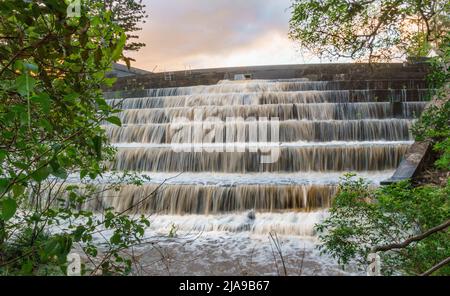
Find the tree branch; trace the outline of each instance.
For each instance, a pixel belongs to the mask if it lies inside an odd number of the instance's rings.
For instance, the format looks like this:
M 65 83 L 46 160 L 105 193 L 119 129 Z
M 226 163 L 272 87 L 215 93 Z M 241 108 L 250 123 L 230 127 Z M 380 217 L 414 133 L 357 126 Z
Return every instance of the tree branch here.
M 432 267 L 428 270 L 421 274 L 419 275 L 422 276 L 426 276 L 430 275 L 435 271 L 450 263 L 450 257 L 447 257 L 447 258 L 441 261 L 437 264 Z
M 450 225 L 450 220 L 448 220 L 443 223 L 430 229 L 427 231 L 416 236 L 413 236 L 407 239 L 401 243 L 394 243 L 382 246 L 376 246 L 372 248 L 372 252 L 385 251 L 404 248 L 414 242 L 419 241 L 435 233 L 443 230 L 449 227 Z

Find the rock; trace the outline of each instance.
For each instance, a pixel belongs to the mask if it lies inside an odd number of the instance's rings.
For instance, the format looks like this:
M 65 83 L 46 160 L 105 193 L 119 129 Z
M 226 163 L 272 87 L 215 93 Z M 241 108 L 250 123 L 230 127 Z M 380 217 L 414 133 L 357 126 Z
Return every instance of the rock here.
M 255 220 L 256 217 L 255 212 L 253 209 L 251 210 L 247 213 L 247 218 L 251 220 Z

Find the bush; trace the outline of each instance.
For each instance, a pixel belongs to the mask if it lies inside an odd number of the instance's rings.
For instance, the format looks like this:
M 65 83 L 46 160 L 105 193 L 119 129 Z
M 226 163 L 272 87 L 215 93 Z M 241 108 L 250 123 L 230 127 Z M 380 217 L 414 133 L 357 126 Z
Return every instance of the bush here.
M 338 260 L 341 265 L 345 266 L 351 263 L 356 264 L 358 268 L 363 270 L 368 266 L 367 257 L 373 247 L 395 243 L 399 243 L 411 236 L 425 231 L 446 221 L 450 216 L 450 180 L 445 188 L 429 186 L 412 187 L 408 181 L 404 181 L 391 185 L 370 190 L 368 183 L 352 174 L 347 174 L 343 179 L 330 211 L 330 215 L 321 223 L 316 226 L 321 242 L 320 248 L 322 253 L 327 253 Z M 383 274 L 421 274 L 450 255 L 450 229 L 429 236 L 404 248 L 385 252 L 381 254 Z M 439 270 L 437 274 L 450 274 L 450 265 Z
M 106 121 L 120 125 L 120 120 L 114 114 L 120 111 L 108 105 L 103 97 L 101 88 L 114 82 L 113 78 L 106 78 L 105 74 L 111 69 L 112 63 L 122 57 L 122 52 L 126 39 L 126 34 L 111 18 L 111 13 L 105 10 L 99 0 L 87 8 L 82 6 L 78 17 L 68 17 L 66 1 L 55 0 L 43 1 L 0 1 L 0 210 L 0 274 L 52 274 L 65 272 L 67 253 L 77 245 L 91 259 L 98 259 L 98 245 L 94 244 L 93 236 L 106 230 L 113 233 L 104 246 L 105 255 L 93 269 L 101 268 L 106 273 L 125 273 L 129 271 L 131 263 L 119 255 L 121 250 L 140 241 L 148 221 L 142 217 L 134 218 L 126 216 L 109 208 L 105 209 L 102 216 L 95 216 L 92 212 L 81 210 L 83 205 L 91 196 L 82 194 L 73 187 L 64 185 L 70 174 L 86 181 L 94 180 L 105 171 L 105 163 L 113 157 L 115 150 L 109 145 L 101 124 Z

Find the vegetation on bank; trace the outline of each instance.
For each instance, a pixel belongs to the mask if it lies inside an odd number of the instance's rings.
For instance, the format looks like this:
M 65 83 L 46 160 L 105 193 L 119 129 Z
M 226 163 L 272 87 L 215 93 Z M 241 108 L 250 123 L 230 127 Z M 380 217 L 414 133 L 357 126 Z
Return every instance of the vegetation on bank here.
M 68 265 L 67 254 L 76 247 L 91 263 L 83 268 L 82 273 L 128 273 L 132 262 L 121 255 L 120 250 L 139 242 L 149 221 L 142 217 L 132 218 L 107 207 L 99 217 L 81 207 L 93 195 L 94 187 L 79 191 L 77 185 L 65 184 L 71 174 L 83 180 L 94 180 L 105 172 L 105 162 L 114 157 L 115 151 L 109 144 L 101 123 L 107 121 L 120 126 L 120 120 L 115 114 L 119 111 L 108 105 L 102 95 L 101 87 L 111 85 L 115 79 L 105 77 L 113 62 L 124 57 L 122 53 L 127 37 L 122 27 L 115 22 L 110 11 L 106 11 L 102 1 L 92 1 L 88 9 L 81 7 L 77 16 L 68 15 L 68 2 L 59 0 L 19 1 L 0 1 L 0 240 L 0 274 L 6 275 L 51 274 L 65 274 Z M 95 236 L 105 231 L 111 232 L 110 238 L 106 239 L 100 251 L 98 243 L 94 243 Z M 127 178 L 130 182 L 140 183 L 139 179 Z M 61 192 L 65 192 L 66 198 L 61 199 Z
M 368 255 L 377 252 L 381 258 L 381 273 L 387 275 L 395 274 L 424 275 L 450 275 L 450 110 L 449 87 L 450 43 L 449 25 L 450 21 L 450 4 L 446 1 L 435 0 L 425 1 L 392 0 L 388 1 L 322 1 L 296 0 L 293 5 L 293 13 L 290 24 L 290 37 L 312 52 L 329 58 L 346 57 L 372 61 L 387 60 L 398 57 L 408 57 L 415 61 L 434 52 L 437 56 L 427 61 L 430 66 L 429 87 L 436 90 L 431 96 L 433 103 L 421 116 L 412 129 L 417 141 L 429 141 L 432 146 L 432 162 L 427 169 L 432 172 L 418 184 L 417 180 L 409 180 L 376 189 L 370 189 L 365 181 L 351 174 L 344 177 L 331 207 L 329 217 L 316 226 L 321 242 L 321 252 L 329 254 L 344 266 L 353 261 L 363 271 L 369 266 Z

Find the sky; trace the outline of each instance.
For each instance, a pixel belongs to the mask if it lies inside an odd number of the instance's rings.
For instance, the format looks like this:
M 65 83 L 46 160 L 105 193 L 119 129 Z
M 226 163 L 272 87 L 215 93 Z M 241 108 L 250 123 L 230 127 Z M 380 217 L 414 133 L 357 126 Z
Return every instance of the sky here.
M 140 42 L 145 42 L 146 46 L 136 53 L 127 53 L 136 60 L 131 66 L 156 72 L 206 68 L 240 66 L 288 64 L 320 62 L 317 58 L 305 56 L 294 42 L 288 39 L 288 28 L 291 0 L 143 0 L 146 6 L 148 17 L 142 26 L 143 30 L 138 33 Z

